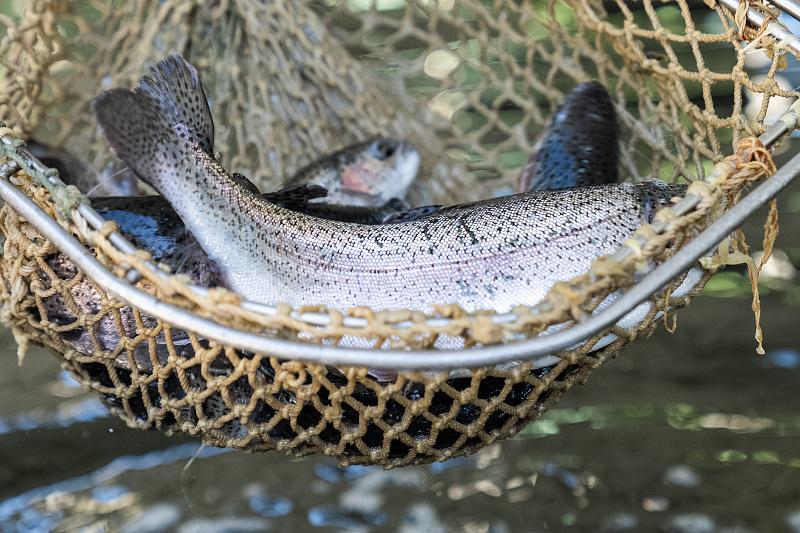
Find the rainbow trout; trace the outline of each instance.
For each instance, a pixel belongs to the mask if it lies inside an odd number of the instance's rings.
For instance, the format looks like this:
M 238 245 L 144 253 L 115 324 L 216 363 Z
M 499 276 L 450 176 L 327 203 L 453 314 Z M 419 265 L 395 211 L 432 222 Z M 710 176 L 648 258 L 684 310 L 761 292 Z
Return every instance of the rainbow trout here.
M 421 158 L 417 149 L 411 144 L 405 141 L 380 137 L 355 144 L 328 155 L 302 168 L 283 185 L 288 187 L 306 184 L 316 184 L 328 190 L 324 202 L 331 204 L 374 207 L 382 207 L 391 200 L 404 198 L 420 167 Z
M 319 219 L 272 204 L 239 183 L 214 159 L 210 149 L 214 126 L 198 71 L 179 56 L 171 56 L 158 63 L 133 91 L 119 87 L 103 93 L 93 101 L 94 111 L 112 149 L 141 178 L 165 196 L 208 255 L 218 265 L 228 287 L 250 300 L 271 304 L 282 302 L 295 306 L 318 304 L 340 309 L 357 306 L 385 309 L 405 308 L 429 310 L 436 304 L 456 304 L 467 310 L 507 311 L 516 305 L 536 305 L 554 283 L 584 273 L 596 257 L 614 251 L 640 224 L 649 221 L 656 207 L 670 200 L 675 191 L 664 183 L 617 184 L 533 192 L 445 208 L 425 218 L 394 224 L 371 226 Z
M 392 223 L 424 217 L 438 210 L 440 206 L 428 206 L 410 209 L 400 198 L 405 192 L 392 183 L 408 183 L 413 177 L 419 152 L 406 142 L 387 138 L 379 138 L 363 142 L 322 157 L 287 181 L 288 187 L 275 192 L 261 194 L 264 199 L 290 209 L 322 218 L 365 224 Z M 618 137 L 615 111 L 609 95 L 601 85 L 592 82 L 579 85 L 568 94 L 548 129 L 544 132 L 519 179 L 520 191 L 553 189 L 617 182 Z M 92 205 L 105 218 L 116 222 L 120 230 L 140 249 L 148 250 L 155 260 L 165 265 L 174 273 L 188 274 L 193 283 L 206 287 L 226 285 L 217 267 L 205 254 L 164 197 L 157 195 L 133 198 L 107 197 L 93 200 Z M 364 168 L 372 169 L 366 182 L 371 189 L 370 198 L 392 198 L 380 207 L 340 205 L 331 201 L 346 203 L 354 200 L 345 186 L 344 176 L 361 173 Z M 89 167 L 60 150 L 42 153 L 58 169 L 64 182 L 75 183 L 78 179 L 74 170 Z M 246 177 L 234 174 L 243 186 L 259 191 Z M 586 128 L 575 128 L 582 121 L 587 122 Z M 323 184 L 339 192 L 333 195 Z M 375 157 L 375 151 L 383 153 L 385 157 Z
M 240 173 L 231 175 L 237 182 L 272 203 L 317 217 L 364 224 L 381 224 L 422 216 L 436 210 L 436 206 L 411 209 L 401 197 L 393 197 L 394 193 L 404 195 L 407 187 L 417 175 L 419 155 L 415 147 L 407 142 L 389 138 L 377 138 L 350 146 L 324 156 L 301 170 L 280 190 L 261 194 L 257 187 Z M 138 196 L 137 186 L 138 178 L 126 167 L 109 175 L 97 173 L 92 167 L 63 149 L 53 148 L 31 139 L 26 147 L 47 166 L 57 169 L 63 182 L 76 186 L 92 198 L 92 206 L 106 219 L 116 222 L 121 232 L 139 248 L 149 251 L 154 259 L 169 268 L 172 273 L 187 274 L 194 283 L 205 287 L 225 285 L 217 267 L 208 257 L 163 196 L 158 195 Z M 361 175 L 361 183 L 371 191 L 369 195 L 349 190 L 345 176 Z M 374 206 L 352 205 L 364 201 L 366 197 Z M 323 183 L 333 188 L 333 192 L 315 183 Z M 388 198 L 383 204 L 377 205 L 383 197 Z

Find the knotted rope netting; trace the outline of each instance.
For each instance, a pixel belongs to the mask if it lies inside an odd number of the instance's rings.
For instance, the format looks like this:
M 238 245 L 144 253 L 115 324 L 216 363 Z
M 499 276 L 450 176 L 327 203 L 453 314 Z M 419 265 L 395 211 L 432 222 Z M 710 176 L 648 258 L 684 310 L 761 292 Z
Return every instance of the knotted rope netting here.
M 770 154 L 759 141 L 770 104 L 798 94 L 780 85 L 780 72 L 795 41 L 767 30 L 777 14 L 754 1 L 745 5 L 767 17 L 760 27 L 747 26 L 747 9 L 732 12 L 713 1 L 638 2 L 426 0 L 370 0 L 291 2 L 244 0 L 216 4 L 170 0 L 117 4 L 31 0 L 19 12 L 0 13 L 0 121 L 0 164 L 8 180 L 90 249 L 99 262 L 115 274 L 141 273 L 135 286 L 166 302 L 228 327 L 301 343 L 334 345 L 344 338 L 361 337 L 377 348 L 432 349 L 440 338 L 457 339 L 466 349 L 530 339 L 549 328 L 585 319 L 612 292 L 632 285 L 643 267 L 665 261 L 739 199 L 745 187 L 775 172 Z M 214 114 L 226 126 L 217 132 L 216 145 L 228 170 L 244 172 L 265 191 L 324 153 L 375 134 L 408 138 L 422 150 L 424 166 L 410 199 L 414 203 L 457 203 L 508 191 L 556 106 L 575 83 L 596 78 L 610 90 L 623 127 L 622 174 L 635 181 L 644 177 L 691 181 L 692 208 L 681 213 L 665 209 L 626 244 L 626 254 L 598 259 L 587 274 L 556 285 L 536 309 L 520 308 L 503 317 L 441 305 L 434 314 L 356 308 L 345 311 L 279 306 L 264 314 L 223 289 L 193 290 L 184 278 L 153 271 L 147 254 L 119 248 L 112 224 L 94 225 L 76 207 L 86 199 L 28 158 L 20 141 L 31 136 L 65 148 L 100 169 L 111 156 L 87 106 L 92 97 L 111 86 L 130 86 L 159 58 L 178 51 L 202 71 Z M 747 250 L 738 235 L 727 240 L 716 255 L 705 258 L 688 281 L 681 276 L 642 306 L 636 323 L 611 327 L 541 364 L 523 359 L 498 365 L 442 370 L 400 370 L 391 380 L 377 380 L 367 368 L 291 360 L 268 352 L 251 352 L 204 338 L 203 332 L 182 330 L 116 298 L 79 268 L 55 269 L 66 260 L 57 246 L 7 204 L 0 211 L 3 246 L 0 319 L 13 330 L 22 350 L 30 343 L 46 346 L 130 426 L 201 435 L 208 444 L 252 450 L 277 449 L 297 454 L 321 452 L 347 463 L 414 464 L 471 452 L 518 431 L 593 370 L 688 303 L 720 265 Z M 75 321 L 59 324 L 48 315 L 55 298 L 74 312 Z M 110 347 L 95 339 L 99 330 L 115 329 L 122 340 Z M 77 295 L 94 294 L 97 306 L 82 306 Z M 78 338 L 89 338 L 94 349 L 75 349 Z M 756 72 L 746 62 L 756 54 L 761 62 Z

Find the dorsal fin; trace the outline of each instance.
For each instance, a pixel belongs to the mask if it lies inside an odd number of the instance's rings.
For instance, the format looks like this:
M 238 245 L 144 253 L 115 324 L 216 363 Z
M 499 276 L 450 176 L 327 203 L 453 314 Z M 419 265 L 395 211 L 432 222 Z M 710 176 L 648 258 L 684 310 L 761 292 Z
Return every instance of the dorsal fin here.
M 259 188 L 250 180 L 245 176 L 239 173 L 232 173 L 231 177 L 237 184 L 246 189 L 256 194 L 261 194 Z
M 109 144 L 119 158 L 127 164 L 140 179 L 162 192 L 164 173 L 160 171 L 173 155 L 190 150 L 188 145 L 182 141 L 168 123 L 161 110 L 155 102 L 143 94 L 121 88 L 117 88 L 104 92 L 92 101 L 92 107 Z

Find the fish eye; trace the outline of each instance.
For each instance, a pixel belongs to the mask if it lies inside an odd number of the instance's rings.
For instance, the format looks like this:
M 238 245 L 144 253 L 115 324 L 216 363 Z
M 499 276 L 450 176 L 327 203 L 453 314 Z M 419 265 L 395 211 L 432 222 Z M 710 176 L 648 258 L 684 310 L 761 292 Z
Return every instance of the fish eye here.
M 380 140 L 375 142 L 374 146 L 377 158 L 383 160 L 391 158 L 395 154 L 396 148 L 395 143 L 387 140 Z

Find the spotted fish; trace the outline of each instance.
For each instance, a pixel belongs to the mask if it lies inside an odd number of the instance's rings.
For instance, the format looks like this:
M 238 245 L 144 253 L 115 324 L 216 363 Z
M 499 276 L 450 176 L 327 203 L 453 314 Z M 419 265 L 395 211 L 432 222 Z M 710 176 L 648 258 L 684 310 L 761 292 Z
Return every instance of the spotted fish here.
M 507 311 L 516 305 L 536 305 L 554 283 L 584 273 L 596 257 L 615 250 L 641 224 L 648 221 L 656 205 L 668 201 L 675 191 L 664 183 L 616 184 L 526 193 L 445 208 L 425 218 L 394 224 L 372 226 L 320 219 L 277 206 L 239 184 L 212 156 L 213 123 L 198 72 L 179 56 L 171 56 L 158 63 L 133 91 L 121 88 L 106 91 L 93 101 L 94 111 L 112 149 L 141 178 L 165 196 L 220 271 L 227 285 L 247 299 L 270 304 L 284 302 L 294 306 L 317 304 L 337 308 L 366 305 L 375 309 L 405 308 L 430 310 L 434 304 L 456 304 L 465 309 Z
M 323 157 L 299 171 L 294 177 L 286 181 L 287 188 L 261 195 L 267 200 L 287 208 L 323 218 L 365 224 L 396 223 L 424 217 L 436 212 L 441 206 L 410 207 L 398 197 L 391 198 L 379 207 L 344 205 L 331 202 L 351 202 L 362 194 L 346 192 L 344 176 L 360 172 L 364 168 L 379 169 L 366 180 L 372 188 L 371 198 L 405 194 L 405 189 L 391 185 L 405 182 L 412 174 L 412 169 L 398 178 L 398 166 L 404 164 L 400 152 L 408 151 L 413 159 L 416 150 L 405 142 L 387 138 L 379 138 L 354 145 Z M 568 96 L 520 177 L 520 187 L 539 190 L 616 182 L 617 126 L 614 108 L 605 89 L 596 82 L 578 85 Z M 150 251 L 154 258 L 175 273 L 188 274 L 193 283 L 204 287 L 225 285 L 217 267 L 205 254 L 164 197 L 158 195 L 135 198 L 107 197 L 93 200 L 93 205 L 104 218 L 115 221 L 119 228 L 137 247 Z M 74 158 L 54 155 L 47 160 L 56 163 L 66 181 L 71 182 L 77 163 L 69 164 Z M 231 174 L 243 186 L 259 194 L 258 188 L 243 175 Z M 582 120 L 589 120 L 590 126 L 586 128 L 574 127 Z M 321 185 L 333 187 L 333 193 Z M 384 154 L 381 158 L 374 156 L 376 152 Z M 387 187 L 388 193 L 379 187 Z

